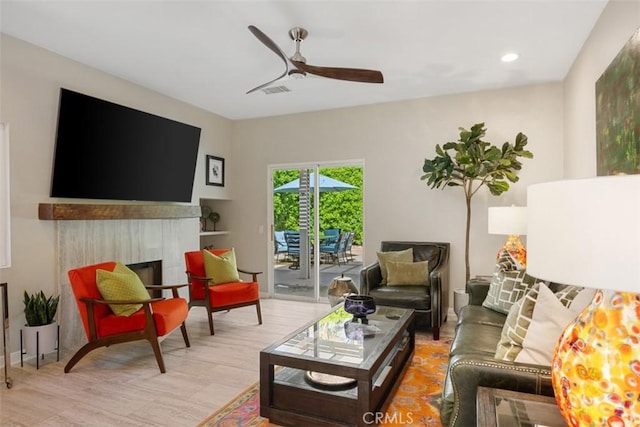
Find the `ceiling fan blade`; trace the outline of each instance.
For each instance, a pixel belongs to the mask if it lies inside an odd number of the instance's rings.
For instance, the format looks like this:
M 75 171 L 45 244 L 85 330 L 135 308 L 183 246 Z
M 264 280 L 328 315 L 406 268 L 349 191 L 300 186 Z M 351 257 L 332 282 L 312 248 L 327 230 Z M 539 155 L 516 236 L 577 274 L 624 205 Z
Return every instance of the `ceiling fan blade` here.
M 280 49 L 278 45 L 273 42 L 269 37 L 256 27 L 251 24 L 248 28 L 256 38 L 262 42 L 266 46 L 279 56 L 283 61 L 287 67 L 287 70 L 289 67 L 289 60 L 285 53 Z
M 289 59 L 276 43 L 272 41 L 269 37 L 256 27 L 252 25 L 248 26 L 248 28 L 255 37 L 259 40 L 266 46 L 275 53 L 282 59 L 285 64 L 285 69 L 282 75 L 270 81 L 260 85 L 246 92 L 246 94 L 249 94 L 269 86 L 276 81 L 281 79 L 285 77 L 289 72 L 291 68 L 291 63 Z
M 287 76 L 288 72 L 286 69 L 285 72 L 280 76 L 266 83 L 260 85 L 246 92 L 246 94 L 249 94 L 262 89 L 269 86 L 273 83 Z
M 325 67 L 309 65 L 302 62 L 291 60 L 293 65 L 302 71 L 312 74 L 328 78 L 358 82 L 373 83 L 383 83 L 384 79 L 382 73 L 376 70 L 372 70 L 351 68 Z

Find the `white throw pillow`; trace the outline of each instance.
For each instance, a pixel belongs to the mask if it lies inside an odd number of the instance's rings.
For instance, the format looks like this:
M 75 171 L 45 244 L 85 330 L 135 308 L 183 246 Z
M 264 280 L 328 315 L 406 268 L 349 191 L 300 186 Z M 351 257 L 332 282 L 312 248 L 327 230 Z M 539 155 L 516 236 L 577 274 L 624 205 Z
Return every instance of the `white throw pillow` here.
M 595 295 L 595 289 L 585 288 L 578 293 L 570 304 L 569 308 L 576 316 L 582 312 L 587 306 L 591 304 Z
M 550 366 L 558 340 L 565 329 L 591 300 L 593 295 L 593 289 L 583 289 L 574 299 L 569 308 L 565 307 L 553 292 L 545 285 L 540 285 L 539 292 L 532 315 L 531 323 L 527 331 L 522 345 L 522 349 L 515 358 L 515 362 L 529 363 Z

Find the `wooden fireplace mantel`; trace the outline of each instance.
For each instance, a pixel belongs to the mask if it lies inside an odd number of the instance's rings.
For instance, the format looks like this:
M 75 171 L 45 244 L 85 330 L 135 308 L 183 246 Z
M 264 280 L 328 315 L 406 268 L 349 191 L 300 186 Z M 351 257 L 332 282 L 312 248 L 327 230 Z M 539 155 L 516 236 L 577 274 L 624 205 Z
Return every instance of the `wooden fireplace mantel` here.
M 145 205 L 123 204 L 91 204 L 57 203 L 39 203 L 38 216 L 40 220 L 99 220 L 122 219 L 163 219 L 196 218 L 201 216 L 201 210 L 200 206 L 194 205 Z

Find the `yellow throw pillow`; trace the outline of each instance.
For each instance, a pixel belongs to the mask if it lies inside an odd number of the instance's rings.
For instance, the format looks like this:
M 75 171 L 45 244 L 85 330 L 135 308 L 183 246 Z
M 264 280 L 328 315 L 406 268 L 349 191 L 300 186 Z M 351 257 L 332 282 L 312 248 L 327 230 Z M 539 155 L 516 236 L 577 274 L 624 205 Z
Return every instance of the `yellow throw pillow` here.
M 113 271 L 102 270 L 100 269 L 96 270 L 96 276 L 97 286 L 100 293 L 105 300 L 121 301 L 128 300 L 146 300 L 150 299 L 150 295 L 137 274 L 123 264 L 117 263 Z M 129 316 L 138 311 L 142 306 L 142 304 L 110 304 L 110 308 L 117 316 Z
M 389 286 L 418 285 L 429 285 L 428 279 L 429 275 L 428 266 L 428 261 L 421 261 L 408 263 L 402 262 L 388 262 L 387 267 L 388 271 L 387 284 Z
M 203 250 L 204 265 L 206 274 L 207 277 L 212 279 L 213 284 L 220 284 L 240 281 L 239 274 L 237 269 L 235 253 L 233 247 L 230 250 L 218 256 L 212 253 L 207 250 Z
M 406 262 L 408 263 L 413 262 L 413 248 L 409 248 L 401 251 L 377 252 L 378 261 L 380 266 L 382 276 L 382 280 L 381 284 L 387 284 L 387 278 L 388 274 L 387 265 L 388 262 Z

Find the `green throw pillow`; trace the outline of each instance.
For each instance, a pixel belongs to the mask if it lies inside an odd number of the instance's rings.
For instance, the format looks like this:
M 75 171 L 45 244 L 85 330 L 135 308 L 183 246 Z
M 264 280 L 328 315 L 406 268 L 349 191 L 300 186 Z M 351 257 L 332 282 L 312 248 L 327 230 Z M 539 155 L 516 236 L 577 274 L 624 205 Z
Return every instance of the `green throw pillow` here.
M 382 280 L 381 284 L 387 284 L 387 278 L 388 274 L 387 263 L 390 262 L 404 262 L 408 263 L 413 262 L 413 248 L 409 248 L 401 251 L 377 252 L 378 261 L 380 266 L 382 276 Z
M 212 279 L 213 284 L 220 284 L 240 281 L 239 274 L 237 269 L 235 253 L 233 248 L 218 256 L 212 253 L 207 250 L 203 250 L 204 265 L 206 274 L 207 277 Z
M 387 262 L 387 268 L 388 272 L 387 283 L 388 286 L 417 285 L 428 285 L 428 277 L 429 273 L 428 268 L 428 261 L 421 261 L 419 262 L 412 262 L 408 263 L 404 262 Z
M 109 271 L 100 269 L 96 270 L 96 276 L 97 286 L 100 293 L 105 300 L 121 301 L 128 300 L 149 300 L 150 296 L 147 290 L 137 274 L 123 264 L 117 263 L 113 271 Z M 142 306 L 142 304 L 111 304 L 110 307 L 114 314 L 121 316 L 129 316 L 138 311 Z

